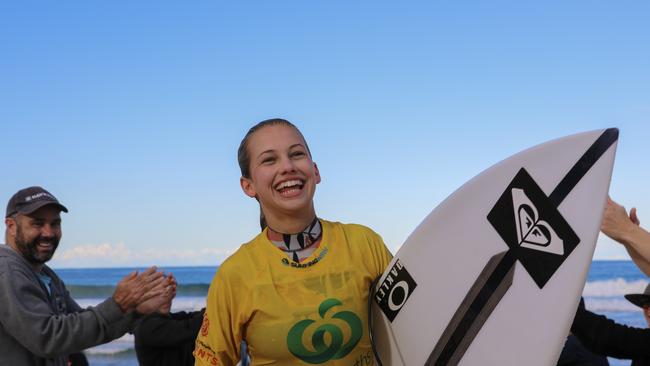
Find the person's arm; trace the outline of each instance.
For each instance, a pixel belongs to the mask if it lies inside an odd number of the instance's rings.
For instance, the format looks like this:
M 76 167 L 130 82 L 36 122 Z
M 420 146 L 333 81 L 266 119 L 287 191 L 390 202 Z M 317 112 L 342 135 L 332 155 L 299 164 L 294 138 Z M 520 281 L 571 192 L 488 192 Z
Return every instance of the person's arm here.
M 203 310 L 189 313 L 182 312 L 168 315 L 156 314 L 152 314 L 143 318 L 135 330 L 134 335 L 138 343 L 147 347 L 172 347 L 183 343 L 195 339 L 200 329 L 203 318 Z
M 116 293 L 125 292 L 124 286 L 130 286 L 131 291 L 140 291 L 141 295 L 138 301 L 142 301 L 136 306 L 135 311 L 130 310 L 119 320 L 108 325 L 107 334 L 110 339 L 115 339 L 120 337 L 127 332 L 132 333 L 138 321 L 142 315 L 150 314 L 162 308 L 166 308 L 168 313 L 171 300 L 175 295 L 176 291 L 176 282 L 174 278 L 171 274 L 166 277 L 160 272 L 156 271 L 154 266 L 139 275 L 134 272 L 121 280 L 115 291 Z M 66 300 L 68 304 L 73 311 L 85 311 L 73 300 L 66 289 Z M 123 305 L 119 308 L 129 308 L 129 305 Z M 139 277 L 140 284 L 136 285 Z M 127 296 L 119 296 L 118 297 L 124 298 Z
M 238 298 L 225 274 L 227 270 L 223 263 L 210 286 L 207 297 L 207 305 L 202 323 L 196 339 L 195 349 L 193 353 L 195 360 L 195 366 L 210 366 L 214 365 L 233 366 L 240 360 L 240 346 L 242 339 L 242 327 L 239 323 L 237 314 L 240 312 L 244 294 L 240 293 Z
M 139 318 L 140 314 L 132 312 L 125 314 L 117 321 L 109 323 L 106 328 L 106 336 L 108 340 L 111 340 L 119 338 L 127 332 L 131 332 L 135 325 L 135 321 Z M 87 311 L 89 310 L 83 308 L 73 299 L 68 290 L 64 286 L 65 290 L 64 297 L 66 303 L 67 313 L 78 313 Z
M 633 260 L 637 265 L 646 275 L 650 276 L 650 233 L 641 227 L 635 208 L 630 209 L 629 217 L 624 207 L 620 205 L 608 197 L 601 226 L 601 231 L 612 239 L 624 245 Z
M 604 316 L 595 314 L 585 309 L 583 300 L 582 299 L 571 328 L 571 332 L 580 339 L 584 346 L 593 352 L 612 357 L 626 359 L 633 359 L 637 358 L 650 357 L 650 329 L 644 328 L 636 328 L 625 325 L 619 324 L 609 319 Z
M 68 354 L 110 341 L 122 335 L 133 325 L 136 314 L 132 311 L 138 303 L 156 295 L 156 291 L 151 291 L 161 280 L 162 274 L 153 267 L 141 274 L 133 273 L 123 279 L 117 284 L 115 294 L 96 306 L 80 311 L 75 311 L 65 314 L 53 315 L 50 308 L 48 296 L 43 290 L 32 272 L 20 266 L 8 265 L 0 269 L 0 287 L 3 291 L 3 296 L 0 296 L 1 325 L 23 346 L 40 357 L 50 358 L 63 354 Z M 78 306 L 66 292 L 65 301 L 72 306 L 71 310 L 80 310 Z
M 33 274 L 23 271 L 19 268 L 4 269 L 0 274 L 0 287 L 3 293 L 0 297 L 0 322 L 5 330 L 28 350 L 40 357 L 49 358 L 59 355 L 72 353 L 99 344 L 109 341 L 107 330 L 111 324 L 121 319 L 123 314 L 115 301 L 111 298 L 86 311 L 52 316 L 47 295 L 33 278 Z
M 628 253 L 633 261 L 642 272 L 649 276 L 650 276 L 650 261 L 645 259 L 642 255 L 637 252 L 632 246 L 626 245 L 625 248 Z
M 639 226 L 637 226 L 627 234 L 628 235 L 623 242 L 630 255 L 641 271 L 643 271 L 646 275 L 650 276 L 650 233 Z

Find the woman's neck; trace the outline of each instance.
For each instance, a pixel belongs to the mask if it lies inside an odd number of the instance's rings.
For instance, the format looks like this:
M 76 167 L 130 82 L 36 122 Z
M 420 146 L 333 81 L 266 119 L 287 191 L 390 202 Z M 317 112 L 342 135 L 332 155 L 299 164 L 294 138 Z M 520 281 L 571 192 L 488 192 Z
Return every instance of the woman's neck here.
M 276 214 L 264 213 L 264 217 L 269 228 L 276 232 L 284 234 L 293 234 L 301 232 L 313 222 L 316 217 L 315 211 L 312 208 L 308 213 L 297 215 L 299 216 L 278 215 Z
M 297 233 L 283 233 L 277 232 L 271 227 L 268 228 L 267 233 L 268 238 L 277 248 L 281 250 L 294 262 L 299 263 L 309 257 L 319 245 L 322 235 L 322 229 L 320 221 L 315 217 L 314 220 L 306 227 Z

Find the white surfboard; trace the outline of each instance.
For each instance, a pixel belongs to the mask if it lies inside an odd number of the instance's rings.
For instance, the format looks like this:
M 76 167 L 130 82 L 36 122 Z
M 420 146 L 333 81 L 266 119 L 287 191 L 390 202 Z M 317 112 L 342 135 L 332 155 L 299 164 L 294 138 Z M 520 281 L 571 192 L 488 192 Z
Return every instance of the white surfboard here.
M 574 317 L 596 244 L 614 162 L 618 130 L 608 129 L 574 135 L 542 144 L 515 155 L 497 164 L 470 180 L 433 210 L 407 239 L 379 280 L 371 297 L 371 332 L 376 351 L 384 366 L 411 365 L 534 365 L 552 366 L 556 363 Z

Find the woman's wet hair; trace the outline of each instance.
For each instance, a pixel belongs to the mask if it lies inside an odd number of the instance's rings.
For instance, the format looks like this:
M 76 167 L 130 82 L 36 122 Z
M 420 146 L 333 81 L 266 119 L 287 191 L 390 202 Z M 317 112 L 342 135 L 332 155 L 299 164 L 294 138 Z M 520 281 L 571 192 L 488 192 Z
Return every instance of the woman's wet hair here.
M 306 151 L 311 155 L 306 140 L 298 128 L 293 124 L 287 120 L 278 118 L 273 118 L 262 121 L 251 127 L 242 140 L 238 149 L 238 161 L 242 177 L 246 178 L 250 178 L 250 155 L 248 151 L 248 143 L 251 136 L 256 132 L 265 126 L 278 125 L 284 125 L 293 128 L 301 137 L 305 143 Z
M 262 232 L 268 226 L 262 209 L 261 210 L 261 206 L 260 209 L 260 215 L 259 222 L 261 230 Z

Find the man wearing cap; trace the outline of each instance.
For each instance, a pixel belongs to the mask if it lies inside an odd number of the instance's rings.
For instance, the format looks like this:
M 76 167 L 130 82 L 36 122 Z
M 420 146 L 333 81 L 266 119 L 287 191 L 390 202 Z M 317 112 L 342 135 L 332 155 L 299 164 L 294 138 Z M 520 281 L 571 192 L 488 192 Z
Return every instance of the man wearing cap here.
M 631 366 L 650 366 L 650 328 L 639 328 L 632 327 L 614 322 L 604 316 L 595 314 L 585 309 L 584 301 L 582 299 L 570 331 L 579 338 L 583 345 L 593 352 L 611 357 L 623 359 L 633 359 Z M 642 308 L 645 319 L 649 327 L 650 327 L 650 285 L 648 285 L 643 294 L 628 294 L 624 296 L 631 302 Z
M 171 276 L 167 277 L 153 267 L 139 274 L 134 271 L 119 282 L 112 296 L 96 306 L 83 309 L 72 299 L 63 283 L 52 269 L 45 264 L 54 255 L 62 235 L 60 212 L 69 212 L 52 194 L 40 187 L 29 187 L 16 193 L 8 202 L 5 220 L 6 228 L 5 237 L 6 245 L 0 245 L 0 365 L 37 365 L 68 366 L 69 355 L 87 348 L 113 340 L 132 330 L 138 313 L 151 313 L 175 291 L 175 284 Z

